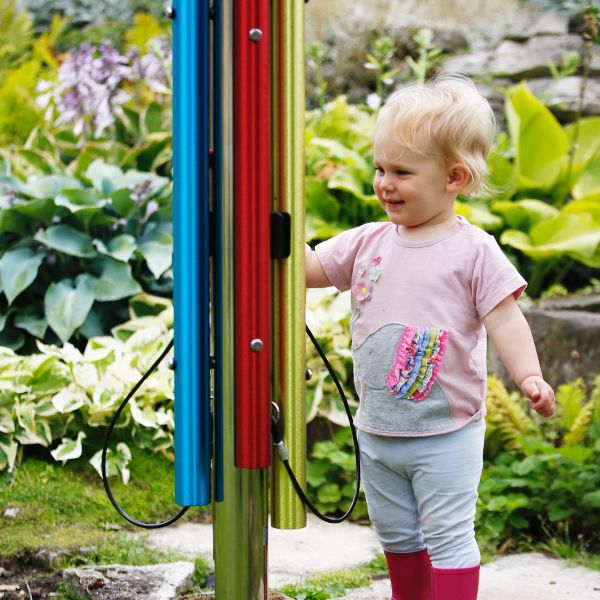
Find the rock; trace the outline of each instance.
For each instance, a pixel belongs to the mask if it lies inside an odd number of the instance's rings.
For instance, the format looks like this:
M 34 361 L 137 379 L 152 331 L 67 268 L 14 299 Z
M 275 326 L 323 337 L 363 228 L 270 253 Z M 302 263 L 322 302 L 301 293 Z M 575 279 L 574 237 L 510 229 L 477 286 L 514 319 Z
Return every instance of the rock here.
M 544 376 L 553 387 L 580 377 L 591 387 L 596 376 L 600 374 L 600 348 L 598 344 L 600 337 L 600 314 L 578 310 L 560 310 L 535 307 L 524 307 L 523 312 L 531 328 Z M 489 347 L 489 371 L 498 376 L 509 389 L 515 389 L 515 385 L 490 342 Z
M 528 83 L 528 87 L 537 97 L 542 98 L 547 102 L 549 108 L 561 122 L 569 122 L 575 119 L 578 109 L 580 91 L 583 79 L 581 76 L 570 76 L 559 80 L 548 78 L 531 79 Z M 600 81 L 589 78 L 586 86 L 582 110 L 582 115 L 595 115 L 600 114 Z
M 516 30 L 506 35 L 505 39 L 516 41 L 524 41 L 537 35 L 561 35 L 569 33 L 569 17 L 564 13 L 548 11 L 543 13 L 529 26 L 521 30 Z
M 565 55 L 572 52 L 581 54 L 583 47 L 583 41 L 579 36 L 571 34 L 557 36 L 553 35 L 542 35 L 533 37 L 523 43 L 505 40 L 496 48 L 490 61 L 487 66 L 487 70 L 494 74 L 509 77 L 514 80 L 551 75 L 548 64 L 551 60 L 555 65 L 560 65 Z
M 493 51 L 484 50 L 452 57 L 443 62 L 442 70 L 446 72 L 458 72 L 473 76 L 483 75 L 487 73 L 507 77 L 514 81 L 530 78 L 545 77 L 550 75 L 549 61 L 560 67 L 565 55 L 573 52 L 581 55 L 584 45 L 580 36 L 572 34 L 562 35 L 537 35 L 524 42 L 518 42 L 506 39 Z M 591 64 L 590 71 L 592 75 L 600 73 L 600 59 L 598 55 L 599 45 L 595 44 L 594 57 Z
M 94 566 L 66 569 L 63 573 L 66 586 L 73 593 L 90 600 L 129 600 L 135 598 L 144 598 L 144 600 L 176 600 L 177 594 L 186 590 L 190 585 L 194 567 L 193 563 L 181 561 L 174 563 L 137 567 L 118 565 Z

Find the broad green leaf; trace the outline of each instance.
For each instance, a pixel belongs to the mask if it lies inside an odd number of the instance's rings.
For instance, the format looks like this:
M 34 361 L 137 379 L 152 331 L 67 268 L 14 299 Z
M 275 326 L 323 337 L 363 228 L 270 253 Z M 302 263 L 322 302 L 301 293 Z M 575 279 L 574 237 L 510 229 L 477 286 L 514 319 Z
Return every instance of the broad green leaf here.
M 60 461 L 64 464 L 69 460 L 78 459 L 82 454 L 82 440 L 87 437 L 84 431 L 80 431 L 76 439 L 75 440 L 68 438 L 63 438 L 60 445 L 55 450 L 51 451 L 51 454 L 56 461 Z
M 486 203 L 473 201 L 463 202 L 456 199 L 454 207 L 456 213 L 465 217 L 470 222 L 478 226 L 486 231 L 493 231 L 502 227 L 502 219 L 492 213 Z
M 99 279 L 95 280 L 95 296 L 98 301 L 110 301 L 122 299 L 142 292 L 142 288 L 133 277 L 131 273 L 131 266 L 127 263 L 121 262 L 108 257 L 101 258 L 101 275 Z
M 88 403 L 88 398 L 86 393 L 78 385 L 72 384 L 55 394 L 51 399 L 52 403 L 57 410 L 62 413 L 68 413 L 73 412 Z
M 581 172 L 600 149 L 600 117 L 589 117 L 580 119 L 578 124 L 572 123 L 565 126 L 565 130 L 570 146 L 572 143 L 577 132 L 577 141 L 574 154 L 573 165 L 572 180 L 577 179 Z
M 172 231 L 172 227 L 170 223 L 162 223 L 158 226 L 154 223 L 150 223 L 147 227 L 142 237 L 138 240 L 137 245 L 149 268 L 157 280 L 172 264 L 172 250 L 173 244 Z
M 51 284 L 46 293 L 44 300 L 45 314 L 48 324 L 63 342 L 67 341 L 78 327 L 82 325 L 86 318 L 95 299 L 95 281 L 88 275 L 78 275 L 74 285 L 72 280 L 64 280 Z
M 562 213 L 558 216 L 539 223 L 530 230 L 529 235 L 523 232 L 515 230 L 508 230 L 503 233 L 500 239 L 501 243 L 517 248 L 535 260 L 545 260 L 564 255 L 570 256 L 592 267 L 600 267 L 600 259 L 596 257 L 598 246 L 600 242 L 600 228 L 592 216 L 588 214 L 574 214 Z
M 115 212 L 121 217 L 125 218 L 129 218 L 135 214 L 139 207 L 130 197 L 131 193 L 129 189 L 120 189 L 111 193 L 110 195 Z
M 109 256 L 119 261 L 127 263 L 137 248 L 135 239 L 133 236 L 126 234 L 122 234 L 113 238 L 105 245 L 103 241 L 96 239 L 93 241 L 93 245 L 99 253 Z
M 85 175 L 92 183 L 95 189 L 99 191 L 103 194 L 108 194 L 120 188 L 120 181 L 123 175 L 122 170 L 116 166 L 107 164 L 100 160 L 94 160 L 87 169 Z
M 550 189 L 556 181 L 566 163 L 569 144 L 565 133 L 554 116 L 529 90 L 524 83 L 511 89 L 506 97 L 506 112 L 509 132 L 515 151 L 515 159 L 521 187 L 530 188 Z
M 79 190 L 65 190 L 54 199 L 57 206 L 63 206 L 80 219 L 86 223 L 90 221 L 93 216 L 109 203 L 109 200 L 101 195 L 97 190 L 90 188 Z
M 15 317 L 14 322 L 15 326 L 25 330 L 33 336 L 39 339 L 43 338 L 48 326 L 48 324 L 45 318 L 38 315 L 37 312 L 33 306 L 28 306 L 23 309 L 21 309 Z
M 488 171 L 489 171 L 488 181 L 493 193 L 498 195 L 503 198 L 510 198 L 517 189 L 517 172 L 515 163 L 504 155 L 498 148 L 493 148 L 488 155 L 487 160 Z
M 492 203 L 492 210 L 500 214 L 504 220 L 511 228 L 528 230 L 532 226 L 541 221 L 558 216 L 560 211 L 548 203 L 535 199 L 523 199 L 514 201 L 497 201 Z
M 154 102 L 147 107 L 146 112 L 144 119 L 144 123 L 147 131 L 151 133 L 157 132 L 161 132 L 162 128 L 162 107 Z
M 17 234 L 20 238 L 25 238 L 29 233 L 27 225 L 28 219 L 18 211 L 12 209 L 6 209 L 0 210 L 0 234 L 5 233 Z
M 592 160 L 588 164 L 579 177 L 576 183 L 573 187 L 572 193 L 575 198 L 579 198 L 600 192 L 600 152 L 598 152 Z
M 127 445 L 123 443 L 119 443 L 116 447 L 116 453 L 109 448 L 107 452 L 106 463 L 106 469 L 107 477 L 115 476 L 120 473 L 123 483 L 128 484 L 130 473 L 127 466 L 131 459 L 131 453 Z M 102 450 L 99 450 L 89 461 L 99 475 L 102 475 L 101 464 Z
M 326 504 L 330 503 L 335 504 L 339 502 L 342 498 L 342 494 L 340 489 L 338 485 L 333 483 L 322 485 L 317 492 L 317 496 L 319 503 Z
M 47 226 L 51 224 L 53 218 L 57 213 L 57 209 L 53 198 L 42 198 L 40 199 L 28 200 L 18 199 L 13 203 L 12 208 L 15 212 L 25 215 L 32 219 L 40 220 Z
M 34 239 L 53 249 L 69 255 L 85 258 L 90 258 L 97 255 L 92 243 L 92 239 L 86 234 L 68 225 L 61 224 L 53 226 L 46 230 L 35 235 Z
M 563 208 L 561 212 L 570 214 L 585 213 L 590 214 L 600 226 L 600 191 L 595 194 L 585 196 L 576 200 L 572 201 Z
M 306 206 L 306 211 L 320 217 L 326 221 L 334 221 L 338 218 L 340 210 L 340 206 L 338 202 L 327 190 L 327 183 L 324 179 L 308 176 L 305 180 Z
M 5 408 L 0 406 L 0 432 L 7 434 L 15 432 L 15 425 L 14 420 L 11 413 Z
M 600 509 L 600 490 L 595 490 L 597 491 L 590 492 L 584 495 L 582 499 L 583 504 L 591 508 L 596 509 Z
M 6 251 L 0 259 L 0 279 L 2 288 L 10 306 L 18 295 L 30 286 L 36 278 L 39 267 L 46 255 L 45 253 L 35 253 L 32 249 L 25 247 Z
M 34 198 L 41 199 L 53 199 L 64 190 L 69 189 L 83 189 L 83 184 L 79 180 L 71 177 L 56 175 L 31 177 L 22 188 L 24 193 Z
M 16 460 L 18 448 L 18 444 L 14 440 L 10 439 L 7 443 L 0 442 L 0 471 L 7 469 L 10 473 L 14 468 Z
M 329 180 L 327 185 L 328 189 L 335 189 L 347 191 L 359 199 L 364 199 L 367 195 L 364 191 L 364 179 L 361 173 L 357 168 L 348 166 L 337 169 Z

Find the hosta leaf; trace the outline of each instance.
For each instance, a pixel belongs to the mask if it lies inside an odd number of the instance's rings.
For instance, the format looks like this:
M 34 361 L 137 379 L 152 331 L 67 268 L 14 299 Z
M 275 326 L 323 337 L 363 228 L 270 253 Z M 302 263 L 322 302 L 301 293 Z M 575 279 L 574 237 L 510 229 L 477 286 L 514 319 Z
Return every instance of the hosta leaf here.
M 580 175 L 572 190 L 574 198 L 578 198 L 600 192 L 600 152 L 599 150 Z
M 28 306 L 19 311 L 14 320 L 15 326 L 25 330 L 36 338 L 40 339 L 44 337 L 48 324 L 45 318 L 38 316 L 36 309 L 32 306 Z
M 12 210 L 16 212 L 32 219 L 39 219 L 48 227 L 51 223 L 53 218 L 57 213 L 57 209 L 53 199 L 42 198 L 27 201 L 18 199 L 12 204 Z
M 583 504 L 592 508 L 596 509 L 600 509 L 600 490 L 595 490 L 597 491 L 590 492 L 584 495 L 582 499 Z
M 138 239 L 138 246 L 150 270 L 157 280 L 172 264 L 172 249 L 173 245 L 172 232 L 172 228 L 170 224 L 164 223 L 156 227 L 148 227 L 142 238 Z
M 30 178 L 22 188 L 24 193 L 34 198 L 43 199 L 53 199 L 64 190 L 69 189 L 83 189 L 83 184 L 77 179 L 59 175 L 50 175 Z
M 539 223 L 530 230 L 529 235 L 523 232 L 514 230 L 505 230 L 500 239 L 501 243 L 515 247 L 536 260 L 545 260 L 557 256 L 568 255 L 592 267 L 600 267 L 600 259 L 595 258 L 600 240 L 600 227 L 591 215 L 582 213 L 578 214 L 562 213 L 558 216 Z
M 102 265 L 100 278 L 95 281 L 95 295 L 97 300 L 102 301 L 109 301 L 122 299 L 142 292 L 142 288 L 133 277 L 131 273 L 131 266 L 127 263 L 121 262 L 108 257 L 103 257 L 101 260 Z
M 0 471 L 8 468 L 8 472 L 12 472 L 16 461 L 17 454 L 18 448 L 18 444 L 13 440 L 11 440 L 7 443 L 0 442 Z
M 82 455 L 82 440 L 87 437 L 84 431 L 80 431 L 77 437 L 77 439 L 63 438 L 61 443 L 55 450 L 51 451 L 51 454 L 56 461 L 61 461 L 64 465 L 68 460 L 72 460 L 78 458 Z
M 92 240 L 88 235 L 68 225 L 61 224 L 53 226 L 42 232 L 35 235 L 34 238 L 45 245 L 68 255 L 85 258 L 90 258 L 96 256 L 97 254 L 93 247 Z
M 329 483 L 331 484 L 326 484 L 320 487 L 317 493 L 317 497 L 319 502 L 323 504 L 337 504 L 342 498 L 342 494 L 340 489 L 338 485 L 333 483 Z
M 88 275 L 79 275 L 74 285 L 70 279 L 51 284 L 45 295 L 44 301 L 45 315 L 49 325 L 62 341 L 66 342 L 77 328 L 83 324 L 90 310 L 95 299 L 95 281 Z
M 92 242 L 99 253 L 109 256 L 119 261 L 127 263 L 137 248 L 135 238 L 132 236 L 127 234 L 123 234 L 112 238 L 106 246 L 102 241 L 97 239 Z
M 63 206 L 80 219 L 85 222 L 89 222 L 90 219 L 105 206 L 109 203 L 109 199 L 105 198 L 95 189 L 89 188 L 80 190 L 66 190 L 57 196 L 54 201 L 57 206 Z
M 64 413 L 68 413 L 73 412 L 88 403 L 88 395 L 77 385 L 71 384 L 52 397 L 52 403 L 59 412 Z
M 567 136 L 554 116 L 530 91 L 524 83 L 511 89 L 506 97 L 506 112 L 509 132 L 515 151 L 515 161 L 521 187 L 550 189 L 566 164 L 568 148 L 569 146 Z
M 492 210 L 502 215 L 503 219 L 511 228 L 528 230 L 532 226 L 541 221 L 558 216 L 560 211 L 548 203 L 535 199 L 523 199 L 514 201 L 497 201 L 492 203 Z
M 94 160 L 88 167 L 85 174 L 87 178 L 91 181 L 94 187 L 103 194 L 108 194 L 120 188 L 119 182 L 123 175 L 122 170 L 116 166 L 107 164 L 100 160 Z
M 26 247 L 6 251 L 0 259 L 0 278 L 3 290 L 10 305 L 18 295 L 33 283 L 37 276 L 38 270 L 40 265 L 44 259 L 46 253 L 36 253 L 31 249 Z
M 15 427 L 14 420 L 10 411 L 4 407 L 0 407 L 0 432 L 5 433 L 12 433 L 15 431 Z
M 106 465 L 107 478 L 120 473 L 124 484 L 128 484 L 130 473 L 127 466 L 131 459 L 131 453 L 128 447 L 125 443 L 119 443 L 116 447 L 116 453 L 109 449 L 107 450 Z M 89 461 L 99 475 L 102 475 L 101 464 L 102 451 L 100 450 Z

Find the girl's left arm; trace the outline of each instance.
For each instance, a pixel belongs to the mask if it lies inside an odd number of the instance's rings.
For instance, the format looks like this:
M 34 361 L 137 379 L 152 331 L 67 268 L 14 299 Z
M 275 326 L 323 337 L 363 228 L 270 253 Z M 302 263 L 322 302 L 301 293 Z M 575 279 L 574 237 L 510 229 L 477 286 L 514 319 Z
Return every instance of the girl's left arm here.
M 532 408 L 541 415 L 547 417 L 553 416 L 555 412 L 555 397 L 553 388 L 544 380 L 533 338 L 530 328 L 513 295 L 509 295 L 484 317 L 483 321 L 487 331 L 503 363 L 521 390 L 531 401 Z

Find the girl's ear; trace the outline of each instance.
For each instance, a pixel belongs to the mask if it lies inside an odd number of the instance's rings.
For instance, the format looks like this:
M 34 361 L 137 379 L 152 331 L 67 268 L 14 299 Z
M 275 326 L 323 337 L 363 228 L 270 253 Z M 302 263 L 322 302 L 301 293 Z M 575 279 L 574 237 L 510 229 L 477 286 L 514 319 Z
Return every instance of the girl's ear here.
M 464 163 L 459 162 L 449 166 L 447 180 L 446 191 L 453 193 L 458 193 L 469 184 L 471 177 L 470 171 Z

